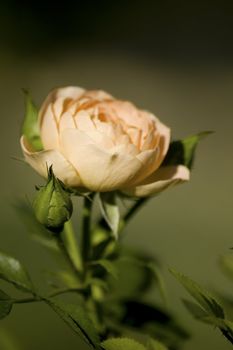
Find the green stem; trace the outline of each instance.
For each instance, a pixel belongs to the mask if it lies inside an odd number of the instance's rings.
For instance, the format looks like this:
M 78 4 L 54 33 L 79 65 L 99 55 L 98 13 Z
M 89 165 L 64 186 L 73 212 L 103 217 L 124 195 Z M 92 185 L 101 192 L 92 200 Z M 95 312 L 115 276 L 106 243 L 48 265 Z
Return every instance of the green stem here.
M 73 264 L 77 270 L 81 272 L 83 269 L 83 265 L 80 251 L 76 239 L 75 234 L 71 220 L 67 221 L 64 226 L 64 231 L 62 235 L 62 238 L 67 251 Z
M 92 199 L 85 197 L 84 196 L 83 213 L 82 233 L 82 247 L 83 261 L 85 265 L 89 260 L 91 256 L 91 219 Z
M 29 298 L 17 299 L 12 302 L 15 304 L 29 303 L 34 302 L 39 302 L 43 300 L 44 299 L 39 297 L 35 297 L 33 298 Z
M 71 269 L 78 278 L 79 280 L 80 278 L 80 272 L 76 267 L 76 266 L 73 261 L 69 253 L 62 237 L 61 234 L 56 235 L 57 243 L 59 247 L 63 254 L 63 255 Z
M 83 290 L 83 288 L 68 288 L 70 289 L 65 289 L 56 291 L 50 294 L 48 297 L 49 298 L 57 296 L 68 293 L 73 293 L 82 292 Z
M 133 206 L 129 209 L 125 215 L 124 214 L 123 221 L 126 223 L 128 223 L 130 220 L 136 213 L 145 203 L 147 200 L 148 202 L 149 197 L 145 197 L 147 198 L 141 198 L 137 200 Z
M 65 289 L 56 291 L 50 294 L 46 297 L 44 297 L 37 295 L 34 297 L 28 298 L 16 299 L 12 302 L 15 304 L 19 304 L 35 302 L 39 302 L 44 301 L 49 298 L 55 297 L 64 294 L 69 293 L 80 292 L 84 290 L 81 288 L 68 288 L 70 289 Z

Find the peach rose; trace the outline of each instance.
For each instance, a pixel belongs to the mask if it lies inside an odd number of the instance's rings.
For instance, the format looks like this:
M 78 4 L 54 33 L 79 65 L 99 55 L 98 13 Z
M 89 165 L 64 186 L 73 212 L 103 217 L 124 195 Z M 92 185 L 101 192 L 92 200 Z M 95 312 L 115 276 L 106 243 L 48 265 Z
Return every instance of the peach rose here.
M 101 192 L 119 190 L 129 195 L 140 197 L 153 195 L 172 185 L 189 180 L 189 170 L 184 165 L 160 167 L 168 150 L 170 139 L 170 129 L 162 123 L 151 113 L 138 109 L 131 102 L 117 100 L 104 91 L 87 91 L 78 87 L 65 87 L 54 90 L 50 93 L 42 105 L 39 112 L 39 120 L 40 134 L 44 150 L 37 152 L 33 151 L 25 136 L 21 137 L 21 144 L 26 160 L 40 175 L 47 177 L 47 168 L 52 164 L 55 175 L 67 185 L 74 188 L 79 188 Z

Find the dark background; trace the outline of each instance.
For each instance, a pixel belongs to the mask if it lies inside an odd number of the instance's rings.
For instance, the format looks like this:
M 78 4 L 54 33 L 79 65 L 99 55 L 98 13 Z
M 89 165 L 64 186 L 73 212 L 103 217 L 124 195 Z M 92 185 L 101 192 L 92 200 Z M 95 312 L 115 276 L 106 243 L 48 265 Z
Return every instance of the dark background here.
M 20 128 L 24 109 L 21 88 L 28 88 L 38 105 L 53 86 L 78 85 L 85 87 L 105 89 L 117 97 L 131 100 L 137 105 L 152 111 L 165 123 L 172 128 L 173 137 L 179 138 L 204 130 L 215 130 L 214 134 L 200 144 L 191 182 L 167 192 L 152 200 L 131 223 L 125 234 L 125 241 L 158 256 L 164 265 L 164 271 L 171 307 L 194 334 L 193 339 L 185 346 L 187 350 L 226 350 L 230 347 L 217 331 L 192 320 L 180 303 L 180 296 L 185 296 L 184 292 L 168 273 L 167 268 L 171 266 L 189 275 L 211 289 L 231 291 L 232 287 L 222 275 L 218 266 L 219 255 L 228 253 L 233 244 L 232 231 L 232 220 L 233 194 L 232 187 L 233 171 L 232 158 L 233 140 L 232 136 L 233 126 L 233 47 L 232 43 L 233 25 L 233 1 L 227 1 L 86 1 L 19 1 L 7 0 L 0 3 L 0 63 L 1 179 L 1 223 L 0 248 L 19 258 L 39 281 L 42 271 L 52 262 L 41 247 L 30 241 L 23 225 L 13 208 L 15 198 L 28 196 L 30 200 L 34 193 L 34 185 L 44 183 L 30 168 L 11 158 L 22 157 L 19 144 Z M 52 350 L 77 349 L 79 341 L 72 333 L 45 305 L 17 305 L 11 315 L 0 324 L 0 331 L 6 328 L 19 342 L 21 350 Z M 79 349 L 86 348 L 81 344 Z M 157 298 L 156 290 L 153 297 Z
M 233 20 L 232 22 L 233 6 L 232 1 L 173 1 L 159 0 L 109 1 L 105 0 L 93 1 L 68 0 L 64 2 L 52 1 L 2 1 L 1 16 L 1 39 L 5 46 L 17 53 L 26 54 L 44 55 L 44 50 L 50 52 L 56 49 L 63 49 L 71 47 L 77 49 L 112 50 L 128 52 L 162 60 L 174 62 L 174 59 L 183 63 L 189 61 L 219 61 L 231 61 L 233 52 L 232 41 Z

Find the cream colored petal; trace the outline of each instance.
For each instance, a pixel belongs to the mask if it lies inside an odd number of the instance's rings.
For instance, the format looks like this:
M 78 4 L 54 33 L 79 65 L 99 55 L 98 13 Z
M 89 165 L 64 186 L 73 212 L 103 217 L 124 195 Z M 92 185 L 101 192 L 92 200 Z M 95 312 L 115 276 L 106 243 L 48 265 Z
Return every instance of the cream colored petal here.
M 90 138 L 79 130 L 66 130 L 61 134 L 64 153 L 69 160 L 77 170 L 80 176 L 82 182 L 87 189 L 94 191 L 109 191 L 117 189 L 130 183 L 131 179 L 135 176 L 135 174 L 141 170 L 142 164 L 137 158 L 126 155 L 128 154 L 115 153 L 109 153 L 95 145 Z
M 108 104 L 117 116 L 119 118 L 123 121 L 129 126 L 134 127 L 141 129 L 143 126 L 143 124 L 140 117 L 139 116 L 138 109 L 131 103 L 126 101 L 122 101 L 116 100 Z
M 59 132 L 61 132 L 66 129 L 69 128 L 76 128 L 76 125 L 72 114 L 69 109 L 69 111 L 66 112 L 62 114 L 61 119 L 60 117 L 59 128 Z
M 106 92 L 102 90 L 89 90 L 91 91 L 86 91 L 84 95 L 86 97 L 93 98 L 93 99 L 101 101 L 106 100 L 112 100 L 113 98 L 113 96 Z
M 43 118 L 43 117 L 46 110 L 49 104 L 52 103 L 54 106 L 54 111 L 56 120 L 58 121 L 63 109 L 64 102 L 67 98 L 75 100 L 81 97 L 85 91 L 83 88 L 71 86 L 66 86 L 68 87 L 63 87 L 52 90 L 46 98 L 43 103 L 40 109 L 39 114 L 39 120 L 41 125 Z
M 154 172 L 156 167 L 158 155 L 158 149 L 153 149 L 155 150 L 147 150 L 142 152 L 137 155 L 137 159 L 139 159 L 140 160 L 142 164 L 142 168 L 140 173 L 136 177 L 134 185 L 137 183 L 137 184 L 142 181 Z
M 132 196 L 139 197 L 143 197 L 152 196 L 174 185 L 188 181 L 190 177 L 190 172 L 188 168 L 182 165 L 176 166 L 169 166 L 160 168 L 143 182 L 140 185 L 122 190 L 126 194 Z
M 42 176 L 46 178 L 47 176 L 47 168 L 52 165 L 54 173 L 59 179 L 67 185 L 73 187 L 80 187 L 82 186 L 79 175 L 72 165 L 68 162 L 60 152 L 56 150 L 50 150 L 38 152 L 32 152 L 27 144 L 26 140 L 24 136 L 22 136 L 20 141 L 21 145 L 26 161 Z
M 96 129 L 94 124 L 92 120 L 91 119 L 90 115 L 87 111 L 83 110 L 79 111 L 74 117 L 76 126 L 80 131 L 88 132 L 91 131 L 95 131 Z
M 46 150 L 53 149 L 59 149 L 59 141 L 58 126 L 53 112 L 51 102 L 44 113 L 43 122 L 41 125 L 41 130 L 40 134 L 44 149 Z
M 167 153 L 169 147 L 170 141 L 171 136 L 170 135 L 171 131 L 170 130 L 167 126 L 163 124 L 158 120 L 157 119 L 156 125 L 158 133 L 160 134 L 160 138 L 158 148 L 159 146 L 160 151 L 157 163 L 157 169 L 159 168 Z

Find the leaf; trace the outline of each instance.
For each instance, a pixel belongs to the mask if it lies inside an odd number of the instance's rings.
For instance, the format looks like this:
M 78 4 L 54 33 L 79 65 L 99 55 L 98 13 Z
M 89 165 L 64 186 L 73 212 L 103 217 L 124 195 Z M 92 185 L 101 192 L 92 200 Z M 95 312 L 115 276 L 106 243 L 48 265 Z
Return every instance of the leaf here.
M 198 304 L 188 300 L 184 299 L 183 298 L 183 303 L 187 309 L 192 315 L 195 318 L 199 320 L 204 320 L 209 314 L 201 307 Z
M 112 292 L 111 297 L 114 298 L 130 298 L 133 296 L 134 298 L 140 295 L 149 289 L 152 285 L 153 279 L 154 279 L 150 270 L 146 268 L 142 265 L 136 264 L 133 259 L 122 259 L 115 260 L 114 264 L 118 272 L 118 276 L 117 280 L 110 277 L 110 284 Z
M 217 327 L 218 327 L 226 339 L 231 342 L 232 345 L 233 343 L 233 323 L 230 321 L 226 319 L 216 318 L 218 317 L 213 317 L 209 316 L 203 321 Z
M 43 145 L 40 136 L 39 124 L 38 119 L 38 111 L 29 94 L 26 90 L 24 90 L 25 98 L 25 114 L 23 123 L 22 128 L 22 133 L 26 138 L 30 145 L 34 150 L 35 151 L 39 151 L 43 150 Z
M 101 259 L 96 261 L 91 262 L 92 265 L 98 265 L 102 267 L 105 271 L 111 275 L 116 279 L 118 279 L 118 271 L 116 265 L 115 265 L 110 261 L 105 259 Z
M 150 338 L 148 344 L 148 350 L 168 350 L 168 349 L 165 345 L 158 341 L 154 339 Z
M 146 349 L 143 345 L 132 339 L 128 338 L 110 338 L 112 339 L 108 339 L 101 343 L 102 347 L 106 350 L 146 350 Z
M 0 291 L 0 319 L 2 319 L 6 317 L 10 312 L 12 308 L 13 303 L 11 299 L 6 293 L 1 290 Z
M 108 322 L 113 325 L 113 329 L 120 330 L 120 334 L 134 334 L 141 338 L 150 337 L 160 341 L 169 348 L 176 349 L 185 341 L 190 338 L 190 336 L 186 329 L 175 320 L 174 317 L 160 307 L 146 303 L 144 303 L 140 300 L 122 300 L 117 303 L 111 302 L 109 305 L 108 302 L 105 303 L 106 311 Z
M 14 258 L 2 252 L 0 252 L 0 278 L 6 281 L 15 285 L 15 287 L 28 292 L 33 292 L 34 288 L 27 272 L 20 262 Z
M 120 213 L 119 208 L 117 204 L 117 196 L 115 192 L 108 192 L 104 193 L 100 193 L 99 196 L 99 202 L 101 211 L 104 218 L 108 225 L 112 231 L 113 234 L 116 239 L 118 238 L 118 233 L 120 221 Z
M 157 266 L 154 262 L 150 262 L 145 265 L 145 267 L 147 267 L 151 271 L 154 276 L 156 283 L 157 283 L 161 298 L 165 307 L 167 304 L 167 298 L 166 291 L 164 283 L 164 281 L 160 272 Z
M 186 290 L 200 305 L 207 313 L 216 317 L 223 318 L 224 318 L 224 311 L 221 305 L 205 290 L 195 282 L 188 277 L 174 270 L 170 270 L 170 271 L 173 275 L 183 286 Z
M 101 350 L 99 337 L 94 326 L 89 318 L 88 318 L 86 310 L 80 305 L 75 304 L 69 304 L 59 301 L 55 301 L 51 299 L 47 299 L 46 301 L 49 306 L 61 317 L 66 324 L 70 326 L 72 330 L 76 333 L 90 346 L 95 349 Z
M 225 274 L 233 280 L 233 256 L 228 254 L 229 255 L 222 256 L 220 259 L 220 266 Z
M 195 152 L 198 142 L 203 138 L 212 133 L 211 131 L 205 131 L 192 136 L 186 138 L 182 140 L 179 140 L 171 142 L 169 149 L 165 158 L 162 165 L 164 166 L 171 165 L 184 165 L 188 167 L 190 169 L 192 168 L 195 154 Z
M 126 256 L 119 259 L 122 261 L 124 261 L 129 262 L 143 269 L 148 271 L 152 276 L 155 282 L 157 283 L 160 295 L 163 302 L 166 307 L 167 303 L 167 299 L 165 287 L 163 279 L 156 263 L 154 262 L 156 261 L 151 261 L 143 260 L 139 258 L 135 257 Z

